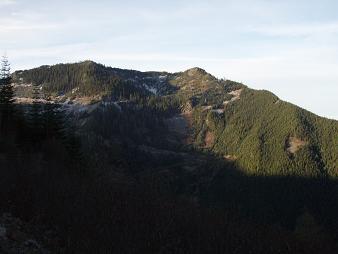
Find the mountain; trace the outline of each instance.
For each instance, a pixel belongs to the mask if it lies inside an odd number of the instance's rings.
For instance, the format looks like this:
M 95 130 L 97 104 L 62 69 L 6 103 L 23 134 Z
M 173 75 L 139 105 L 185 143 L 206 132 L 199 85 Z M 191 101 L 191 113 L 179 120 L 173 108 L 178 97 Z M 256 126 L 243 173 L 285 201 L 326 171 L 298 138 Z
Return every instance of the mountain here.
M 338 240 L 337 121 L 319 117 L 303 109 L 281 100 L 270 92 L 254 90 L 238 82 L 216 78 L 201 68 L 193 68 L 179 73 L 157 72 L 142 72 L 108 67 L 89 61 L 79 63 L 48 66 L 13 73 L 10 89 L 14 88 L 16 103 L 10 105 L 12 109 L 9 113 L 0 106 L 0 248 L 0 252 L 16 253 L 25 250 L 37 253 L 95 253 L 313 253 L 338 253 Z
M 162 135 L 165 131 L 174 134 L 177 142 L 206 152 L 210 152 L 226 161 L 234 163 L 246 173 L 251 175 L 278 176 L 285 175 L 338 177 L 338 122 L 317 116 L 288 102 L 283 101 L 268 91 L 251 89 L 240 83 L 228 80 L 218 79 L 200 68 L 194 68 L 178 73 L 156 72 L 143 72 L 113 68 L 89 61 L 79 63 L 44 66 L 29 70 L 14 72 L 13 77 L 18 96 L 29 96 L 30 84 L 41 86 L 44 96 L 51 96 L 55 101 L 71 103 L 73 108 L 91 108 L 94 113 L 81 116 L 83 128 L 100 129 L 103 125 L 97 119 L 98 115 L 103 119 L 109 115 L 119 120 L 118 125 L 126 124 L 128 132 L 136 134 L 131 139 L 136 139 L 139 144 L 151 144 L 147 141 L 153 139 L 160 140 L 167 144 L 174 136 Z M 110 126 L 111 122 L 104 120 L 104 127 L 112 131 L 104 135 L 106 139 L 116 135 L 118 131 Z M 99 105 L 107 107 L 109 103 L 113 106 L 102 115 Z M 125 114 L 137 124 L 131 126 Z M 119 136 L 127 135 L 127 132 L 120 132 Z M 156 133 L 156 138 L 151 137 Z

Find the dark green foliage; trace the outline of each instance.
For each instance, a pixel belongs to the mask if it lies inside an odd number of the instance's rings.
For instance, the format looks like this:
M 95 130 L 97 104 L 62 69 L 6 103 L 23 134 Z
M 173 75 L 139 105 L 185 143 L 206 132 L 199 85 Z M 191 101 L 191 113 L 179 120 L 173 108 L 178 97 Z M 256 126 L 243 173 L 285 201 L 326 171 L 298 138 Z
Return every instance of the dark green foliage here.
M 11 125 L 13 124 L 14 110 L 14 92 L 11 83 L 10 66 L 6 57 L 3 57 L 1 64 L 0 81 L 0 125 L 1 131 L 5 132 L 10 131 Z
M 121 73 L 112 68 L 108 68 L 102 65 L 89 61 L 73 64 L 60 64 L 52 66 L 42 66 L 38 68 L 27 71 L 18 71 L 13 74 L 14 81 L 20 84 L 24 81 L 26 83 L 42 86 L 45 94 L 56 96 L 65 95 L 72 97 L 73 96 L 101 96 L 105 95 L 110 96 L 114 99 L 125 99 L 138 94 L 143 95 L 149 94 L 150 93 L 137 87 L 127 80 L 124 80 L 120 78 Z
M 64 136 L 65 123 L 65 114 L 60 104 L 52 102 L 49 97 L 47 100 L 45 104 L 44 105 L 42 113 L 43 127 L 44 135 L 48 138 L 60 138 Z
M 115 105 L 108 105 L 99 107 L 85 122 L 83 126 L 84 132 L 93 132 L 97 135 L 101 135 L 105 139 L 111 139 L 114 137 L 118 137 L 118 139 L 127 140 L 132 140 L 138 143 L 148 143 L 152 140 L 156 140 L 156 133 L 157 134 L 165 133 L 166 128 L 163 122 L 165 115 L 162 115 L 162 107 L 149 107 L 146 101 L 136 103 L 119 103 L 118 107 Z M 163 140 L 157 140 L 159 142 L 166 142 Z
M 0 101 L 1 104 L 4 105 L 8 106 L 8 107 L 13 104 L 14 100 L 14 93 L 13 89 L 11 85 L 11 78 L 9 77 L 5 78 L 2 78 L 1 80 Z
M 221 79 L 220 82 L 224 85 L 225 89 L 226 92 L 230 92 L 236 90 L 244 88 L 246 88 L 246 86 L 241 83 L 229 80 Z
M 14 76 L 15 79 L 22 78 L 28 83 L 31 83 L 43 86 L 45 92 L 58 95 L 70 93 L 75 89 L 79 89 L 78 92 L 83 95 L 102 94 L 108 93 L 113 86 L 117 85 L 120 81 L 118 77 L 111 75 L 111 72 L 102 66 L 89 61 L 87 61 L 80 64 L 60 64 L 52 67 L 48 66 L 43 66 L 32 71 L 17 72 Z
M 274 95 L 266 91 L 254 91 L 246 88 L 242 93 L 239 100 L 228 104 L 225 108 L 225 113 L 214 118 L 215 114 L 208 117 L 198 112 L 195 115 L 196 134 L 204 131 L 203 126 L 205 119 L 208 119 L 208 127 L 216 136 L 216 142 L 213 148 L 214 152 L 221 155 L 231 155 L 236 156 L 238 165 L 253 174 L 266 175 L 287 175 L 338 176 L 336 171 L 338 148 L 337 139 L 338 127 L 336 121 L 318 117 L 291 104 L 281 101 Z M 295 137 L 305 143 L 293 154 L 287 153 L 287 144 L 290 137 Z
M 42 98 L 41 92 L 40 90 L 40 86 L 36 85 L 33 86 L 33 90 L 32 97 L 33 101 L 31 105 L 29 105 L 29 110 L 27 120 L 28 125 L 29 123 L 29 127 L 31 130 L 31 138 L 30 136 L 33 145 L 39 145 L 42 139 L 44 134 L 43 131 L 44 124 L 43 113 L 44 104 L 40 101 Z
M 180 113 L 180 110 L 182 102 L 181 103 L 180 99 L 175 96 L 171 95 L 166 95 L 168 96 L 160 96 L 162 97 L 154 96 L 150 96 L 146 97 L 141 100 L 140 100 L 135 103 L 141 104 L 143 108 L 147 108 L 148 110 L 152 110 L 155 114 L 162 117 L 163 118 L 169 117 L 174 115 Z
M 44 66 L 32 70 L 15 72 L 14 77 L 15 81 L 42 85 L 45 92 L 56 95 L 65 94 L 70 98 L 88 96 L 95 101 L 99 99 L 96 95 L 104 96 L 104 101 L 113 101 L 127 105 L 123 114 L 117 114 L 116 121 L 110 121 L 104 125 L 117 125 L 122 122 L 120 127 L 101 127 L 121 130 L 116 132 L 125 135 L 130 135 L 137 139 L 141 139 L 153 118 L 155 127 L 160 122 L 159 118 L 171 117 L 181 111 L 192 112 L 194 120 L 193 137 L 197 146 L 204 146 L 207 131 L 211 132 L 215 138 L 215 142 L 209 149 L 221 156 L 227 155 L 237 158 L 237 164 L 250 173 L 264 175 L 306 175 L 337 176 L 337 122 L 318 117 L 292 105 L 281 101 L 275 96 L 266 91 L 254 91 L 246 88 L 243 84 L 228 80 L 216 78 L 199 68 L 194 68 L 183 72 L 171 74 L 167 73 L 143 72 L 110 68 L 90 61 L 74 64 L 62 64 L 54 66 Z M 289 140 L 293 138 L 305 143 L 294 153 L 288 152 Z M 153 85 L 163 92 L 154 97 L 145 87 Z M 231 101 L 236 96 L 229 93 L 244 88 L 239 100 Z M 135 112 L 140 115 L 135 120 Z M 159 81 L 161 75 L 166 78 Z M 123 118 L 132 118 L 120 120 L 124 113 Z M 140 123 L 142 116 L 145 120 Z M 133 136 L 136 131 L 138 137 Z

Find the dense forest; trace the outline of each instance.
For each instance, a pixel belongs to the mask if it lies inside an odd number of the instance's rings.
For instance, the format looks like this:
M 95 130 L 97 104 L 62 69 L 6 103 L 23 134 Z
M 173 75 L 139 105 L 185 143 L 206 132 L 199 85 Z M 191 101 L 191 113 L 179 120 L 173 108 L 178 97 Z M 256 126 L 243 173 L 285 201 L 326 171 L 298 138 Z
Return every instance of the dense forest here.
M 213 112 L 197 112 L 196 117 L 197 135 L 203 136 L 208 130 L 215 135 L 211 150 L 221 156 L 227 154 L 235 156 L 239 166 L 256 175 L 286 175 L 309 176 L 337 176 L 338 155 L 338 126 L 337 121 L 322 118 L 286 102 L 281 101 L 269 91 L 257 91 L 246 89 L 241 93 L 241 99 L 236 103 L 226 105 L 224 113 L 220 114 Z M 293 140 L 300 142 L 299 150 L 290 153 L 287 148 Z M 208 124 L 204 124 L 207 119 Z
M 0 147 L 0 213 L 10 213 L 40 228 L 32 233 L 52 253 L 334 253 L 338 251 L 338 223 L 336 217 L 338 210 L 337 166 L 338 132 L 337 121 L 322 118 L 281 100 L 269 92 L 251 90 L 241 83 L 218 79 L 198 68 L 179 73 L 140 72 L 110 68 L 88 61 L 75 64 L 63 64 L 10 73 L 8 61 L 4 58 L 1 73 L 0 108 L 1 124 Z M 22 89 L 29 89 L 28 93 L 32 100 L 24 103 L 15 103 L 15 98 Z M 88 103 L 79 105 L 76 100 L 82 97 L 96 98 Z M 183 133 L 176 131 L 177 124 L 182 122 L 186 123 Z M 44 239 L 45 231 L 52 231 L 55 236 Z M 9 251 L 0 246 L 0 253 Z
M 185 112 L 193 133 L 192 138 L 195 146 L 214 153 L 218 156 L 234 160 L 236 164 L 248 173 L 256 175 L 336 176 L 337 176 L 338 132 L 338 126 L 337 121 L 319 117 L 296 106 L 283 101 L 268 91 L 255 91 L 240 83 L 216 78 L 199 68 L 193 68 L 184 72 L 175 73 L 153 72 L 142 72 L 112 68 L 89 61 L 73 64 L 61 64 L 53 66 L 43 66 L 32 70 L 18 71 L 13 74 L 14 82 L 18 84 L 34 84 L 42 87 L 44 94 L 63 100 L 89 97 L 89 102 L 95 103 L 101 100 L 118 102 L 125 101 L 134 106 L 124 108 L 147 107 L 154 111 L 149 118 L 156 118 L 154 113 L 169 118 L 179 114 L 179 112 Z M 127 112 L 128 116 L 134 115 Z

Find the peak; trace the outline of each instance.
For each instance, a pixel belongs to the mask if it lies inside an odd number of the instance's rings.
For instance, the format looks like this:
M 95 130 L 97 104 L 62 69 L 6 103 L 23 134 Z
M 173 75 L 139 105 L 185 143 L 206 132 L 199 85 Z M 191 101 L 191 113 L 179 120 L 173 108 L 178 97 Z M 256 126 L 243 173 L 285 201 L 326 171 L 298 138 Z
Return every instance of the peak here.
M 95 65 L 99 64 L 91 60 L 86 60 L 82 62 L 80 62 L 80 64 L 89 65 Z
M 184 72 L 186 73 L 190 76 L 193 76 L 197 74 L 202 75 L 200 74 L 204 75 L 208 73 L 203 69 L 198 67 L 194 67 L 194 68 L 189 69 Z

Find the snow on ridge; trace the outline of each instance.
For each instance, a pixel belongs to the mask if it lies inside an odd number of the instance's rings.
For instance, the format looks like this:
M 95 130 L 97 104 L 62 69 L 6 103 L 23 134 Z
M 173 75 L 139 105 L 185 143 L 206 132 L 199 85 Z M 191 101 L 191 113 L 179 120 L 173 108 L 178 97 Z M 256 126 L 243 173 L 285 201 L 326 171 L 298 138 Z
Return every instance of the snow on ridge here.
M 211 112 L 214 112 L 218 114 L 223 114 L 224 112 L 224 108 L 220 109 L 212 109 Z
M 149 88 L 148 90 L 154 94 L 156 95 L 157 93 L 157 89 L 155 88 Z
M 143 83 L 143 87 L 147 89 L 147 90 L 155 95 L 157 95 L 158 91 L 155 87 L 151 87 L 149 86 L 145 83 Z
M 164 80 L 167 79 L 167 75 L 160 75 L 159 78 L 162 82 Z

